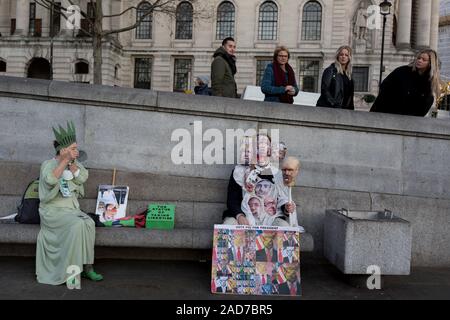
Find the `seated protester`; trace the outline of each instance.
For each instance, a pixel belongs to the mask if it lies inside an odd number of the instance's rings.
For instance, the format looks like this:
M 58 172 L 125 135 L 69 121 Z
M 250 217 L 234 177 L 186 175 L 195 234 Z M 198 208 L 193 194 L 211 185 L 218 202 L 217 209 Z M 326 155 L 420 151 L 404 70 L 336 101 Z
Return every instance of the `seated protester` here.
M 272 151 L 271 162 L 275 165 L 280 166 L 281 164 L 284 160 L 287 154 L 287 147 L 285 143 L 284 142 L 280 142 L 280 143 L 276 145 L 277 144 L 272 145 Z
M 249 208 L 249 201 L 251 196 L 257 196 L 260 200 L 260 204 L 264 205 L 264 212 L 258 220 L 262 225 L 285 226 L 290 225 L 284 220 L 287 218 L 284 205 L 289 201 L 280 193 L 275 181 L 281 181 L 281 178 L 274 179 L 274 175 L 281 175 L 280 171 L 271 165 L 270 161 L 271 151 L 271 139 L 266 135 L 257 135 L 257 157 L 255 166 L 237 166 L 233 172 L 229 185 L 227 202 L 228 208 L 224 215 L 224 224 L 237 224 L 256 225 L 257 221 Z M 233 213 L 234 217 L 230 214 Z
M 247 136 L 246 135 L 241 143 L 240 149 L 240 164 L 237 165 L 231 174 L 228 186 L 227 199 L 227 210 L 223 214 L 223 224 L 228 225 L 248 225 L 249 223 L 241 209 L 241 205 L 243 200 L 242 182 L 240 178 L 253 160 L 252 153 L 252 138 Z
M 39 190 L 40 204 L 39 208 L 40 220 L 40 231 L 37 239 L 36 260 L 36 269 L 37 281 L 44 284 L 57 285 L 64 284 L 68 278 L 67 268 L 74 265 L 79 267 L 82 271 L 82 276 L 98 282 L 104 278 L 95 272 L 92 266 L 94 261 L 95 223 L 90 217 L 80 210 L 78 198 L 84 196 L 84 189 L 83 184 L 87 181 L 88 171 L 77 160 L 79 153 L 77 148 L 75 128 L 73 123 L 68 123 L 67 131 L 60 127 L 60 131 L 53 129 L 56 140 L 54 144 L 56 151 L 56 157 L 43 163 L 41 167 L 39 183 Z

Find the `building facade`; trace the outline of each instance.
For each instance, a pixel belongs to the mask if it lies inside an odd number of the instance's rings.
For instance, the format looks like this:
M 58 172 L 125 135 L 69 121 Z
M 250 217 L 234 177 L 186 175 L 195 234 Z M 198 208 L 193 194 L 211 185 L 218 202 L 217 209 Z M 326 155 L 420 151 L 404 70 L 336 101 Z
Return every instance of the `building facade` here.
M 175 15 L 158 12 L 144 18 L 139 27 L 105 39 L 103 46 L 102 84 L 167 91 L 181 91 L 193 88 L 195 76 L 209 75 L 213 52 L 220 46 L 223 38 L 233 36 L 237 43 L 237 75 L 238 91 L 242 92 L 247 85 L 258 85 L 276 46 L 285 44 L 291 51 L 290 65 L 294 68 L 301 90 L 320 93 L 320 82 L 323 69 L 333 62 L 337 47 L 348 44 L 354 48 L 354 78 L 358 97 L 377 92 L 380 69 L 381 39 L 381 15 L 376 11 L 380 0 L 197 0 L 192 2 L 180 0 Z M 53 79 L 58 80 L 93 83 L 92 40 L 77 30 L 68 30 L 65 18 L 56 14 L 50 17 L 49 10 L 31 0 L 0 0 L 0 74 L 25 77 L 49 77 L 51 61 L 53 68 Z M 425 47 L 438 48 L 439 0 L 392 0 L 391 14 L 387 16 L 385 39 L 385 76 L 395 68 L 410 62 L 416 50 Z M 102 0 L 103 15 L 119 13 L 134 5 L 138 10 L 129 10 L 123 15 L 102 19 L 103 30 L 119 29 L 135 23 L 148 5 L 146 1 L 124 0 Z M 92 6 L 86 0 L 75 1 L 88 16 L 93 13 Z M 68 0 L 56 0 L 65 7 L 69 5 Z
M 441 0 L 440 11 L 439 37 L 439 53 L 441 60 L 442 65 L 441 70 L 441 74 L 442 78 L 446 81 L 450 81 L 450 0 Z

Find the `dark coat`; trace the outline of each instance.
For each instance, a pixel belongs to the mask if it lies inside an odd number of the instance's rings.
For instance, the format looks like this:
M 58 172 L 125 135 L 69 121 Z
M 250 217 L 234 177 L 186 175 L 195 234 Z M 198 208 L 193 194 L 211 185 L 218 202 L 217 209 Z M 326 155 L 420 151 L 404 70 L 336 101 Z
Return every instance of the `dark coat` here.
M 227 53 L 223 47 L 218 48 L 214 55 L 214 59 L 211 66 L 211 87 L 213 96 L 219 96 L 233 98 L 237 98 L 237 86 L 234 77 L 233 69 L 230 65 L 232 57 Z
M 379 94 L 370 111 L 373 112 L 378 112 L 396 114 L 424 117 L 428 113 L 434 101 L 429 75 L 421 75 L 417 72 L 413 71 L 412 67 L 408 66 L 403 66 L 396 69 L 382 82 Z
M 208 85 L 205 84 L 201 86 L 196 86 L 194 87 L 194 91 L 195 95 L 206 95 L 211 96 L 211 90 L 208 86 Z
M 354 110 L 354 82 L 352 78 L 350 81 L 350 86 L 349 90 L 350 94 L 350 98 L 345 104 L 344 99 L 344 75 L 338 73 L 334 63 L 325 69 L 322 76 L 321 95 L 317 102 L 317 106 L 320 107 L 338 108 L 345 109 Z
M 275 81 L 275 77 L 273 69 L 273 63 L 269 63 L 266 68 L 264 74 L 261 84 L 261 90 L 265 95 L 265 101 L 274 102 L 280 102 L 280 96 L 285 94 L 285 87 L 281 86 L 276 87 Z M 299 92 L 299 88 L 296 82 L 292 85 L 295 89 L 295 96 L 297 96 Z M 295 76 L 294 79 L 295 81 Z

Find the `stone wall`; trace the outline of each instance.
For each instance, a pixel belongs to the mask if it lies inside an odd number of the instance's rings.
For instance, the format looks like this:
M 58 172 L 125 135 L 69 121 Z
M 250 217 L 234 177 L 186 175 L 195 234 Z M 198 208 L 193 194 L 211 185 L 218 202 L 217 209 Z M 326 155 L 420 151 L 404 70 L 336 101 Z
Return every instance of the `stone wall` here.
M 411 222 L 413 227 L 413 266 L 450 266 L 450 260 L 450 191 L 450 173 L 447 166 L 450 156 L 450 123 L 443 120 L 320 108 L 296 106 L 149 91 L 7 77 L 0 77 L 0 161 L 38 164 L 53 156 L 51 126 L 73 120 L 77 128 L 80 147 L 88 153 L 87 167 L 94 169 L 116 169 L 134 174 L 137 179 L 142 175 L 157 175 L 161 190 L 165 190 L 165 177 L 173 184 L 181 180 L 186 189 L 178 188 L 179 200 L 193 202 L 206 216 L 208 206 L 218 219 L 225 206 L 226 186 L 233 165 L 174 165 L 171 159 L 171 151 L 178 142 L 170 140 L 175 129 L 186 129 L 193 133 L 194 122 L 201 121 L 204 132 L 209 129 L 219 129 L 225 137 L 225 129 L 267 128 L 280 130 L 280 139 L 288 145 L 290 155 L 299 157 L 302 162 L 302 171 L 292 194 L 300 208 L 300 223 L 314 236 L 315 250 L 320 253 L 323 246 L 323 221 L 326 209 L 345 208 L 356 210 L 390 209 L 403 218 Z M 169 188 L 167 192 L 158 193 L 151 200 L 177 200 L 177 195 Z M 11 181 L 1 181 L 3 195 L 15 177 L 11 175 Z M 141 194 L 142 190 L 131 191 L 131 195 Z M 200 187 L 199 182 L 213 187 Z M 167 193 L 171 199 L 163 199 Z M 189 188 L 189 180 L 194 188 Z

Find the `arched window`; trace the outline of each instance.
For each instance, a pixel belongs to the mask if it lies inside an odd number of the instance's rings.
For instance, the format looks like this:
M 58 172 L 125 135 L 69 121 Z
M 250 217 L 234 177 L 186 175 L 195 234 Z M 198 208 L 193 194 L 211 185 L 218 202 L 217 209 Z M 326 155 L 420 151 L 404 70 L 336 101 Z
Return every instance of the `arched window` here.
M 278 10 L 277 6 L 274 2 L 270 1 L 265 1 L 261 6 L 259 12 L 259 23 L 258 40 L 277 40 L 277 30 L 278 14 Z
M 190 3 L 185 1 L 179 4 L 176 11 L 176 32 L 175 39 L 192 39 L 193 21 L 193 8 Z
M 311 41 L 317 41 L 321 39 L 322 10 L 321 5 L 316 1 L 311 1 L 306 3 L 303 10 L 302 27 L 302 40 Z
M 216 40 L 222 40 L 228 37 L 234 37 L 235 15 L 235 8 L 232 3 L 228 1 L 223 1 L 219 6 L 217 12 Z
M 259 40 L 277 40 L 278 18 L 278 7 L 274 2 L 270 1 L 265 1 L 259 9 L 258 37 Z
M 118 79 L 119 75 L 119 73 L 120 65 L 118 64 L 116 64 L 114 70 L 114 79 Z
M 7 66 L 5 61 L 3 61 L 0 57 L 0 72 L 6 72 L 6 66 Z
M 144 17 L 145 14 L 148 13 L 149 9 L 151 9 L 151 5 L 147 2 L 141 2 L 137 8 L 136 15 L 136 22 L 140 20 L 141 19 L 143 19 L 136 29 L 136 39 L 152 39 L 152 13 L 149 14 Z
M 79 61 L 75 63 L 75 74 L 89 74 L 89 64 L 87 62 L 83 61 Z

